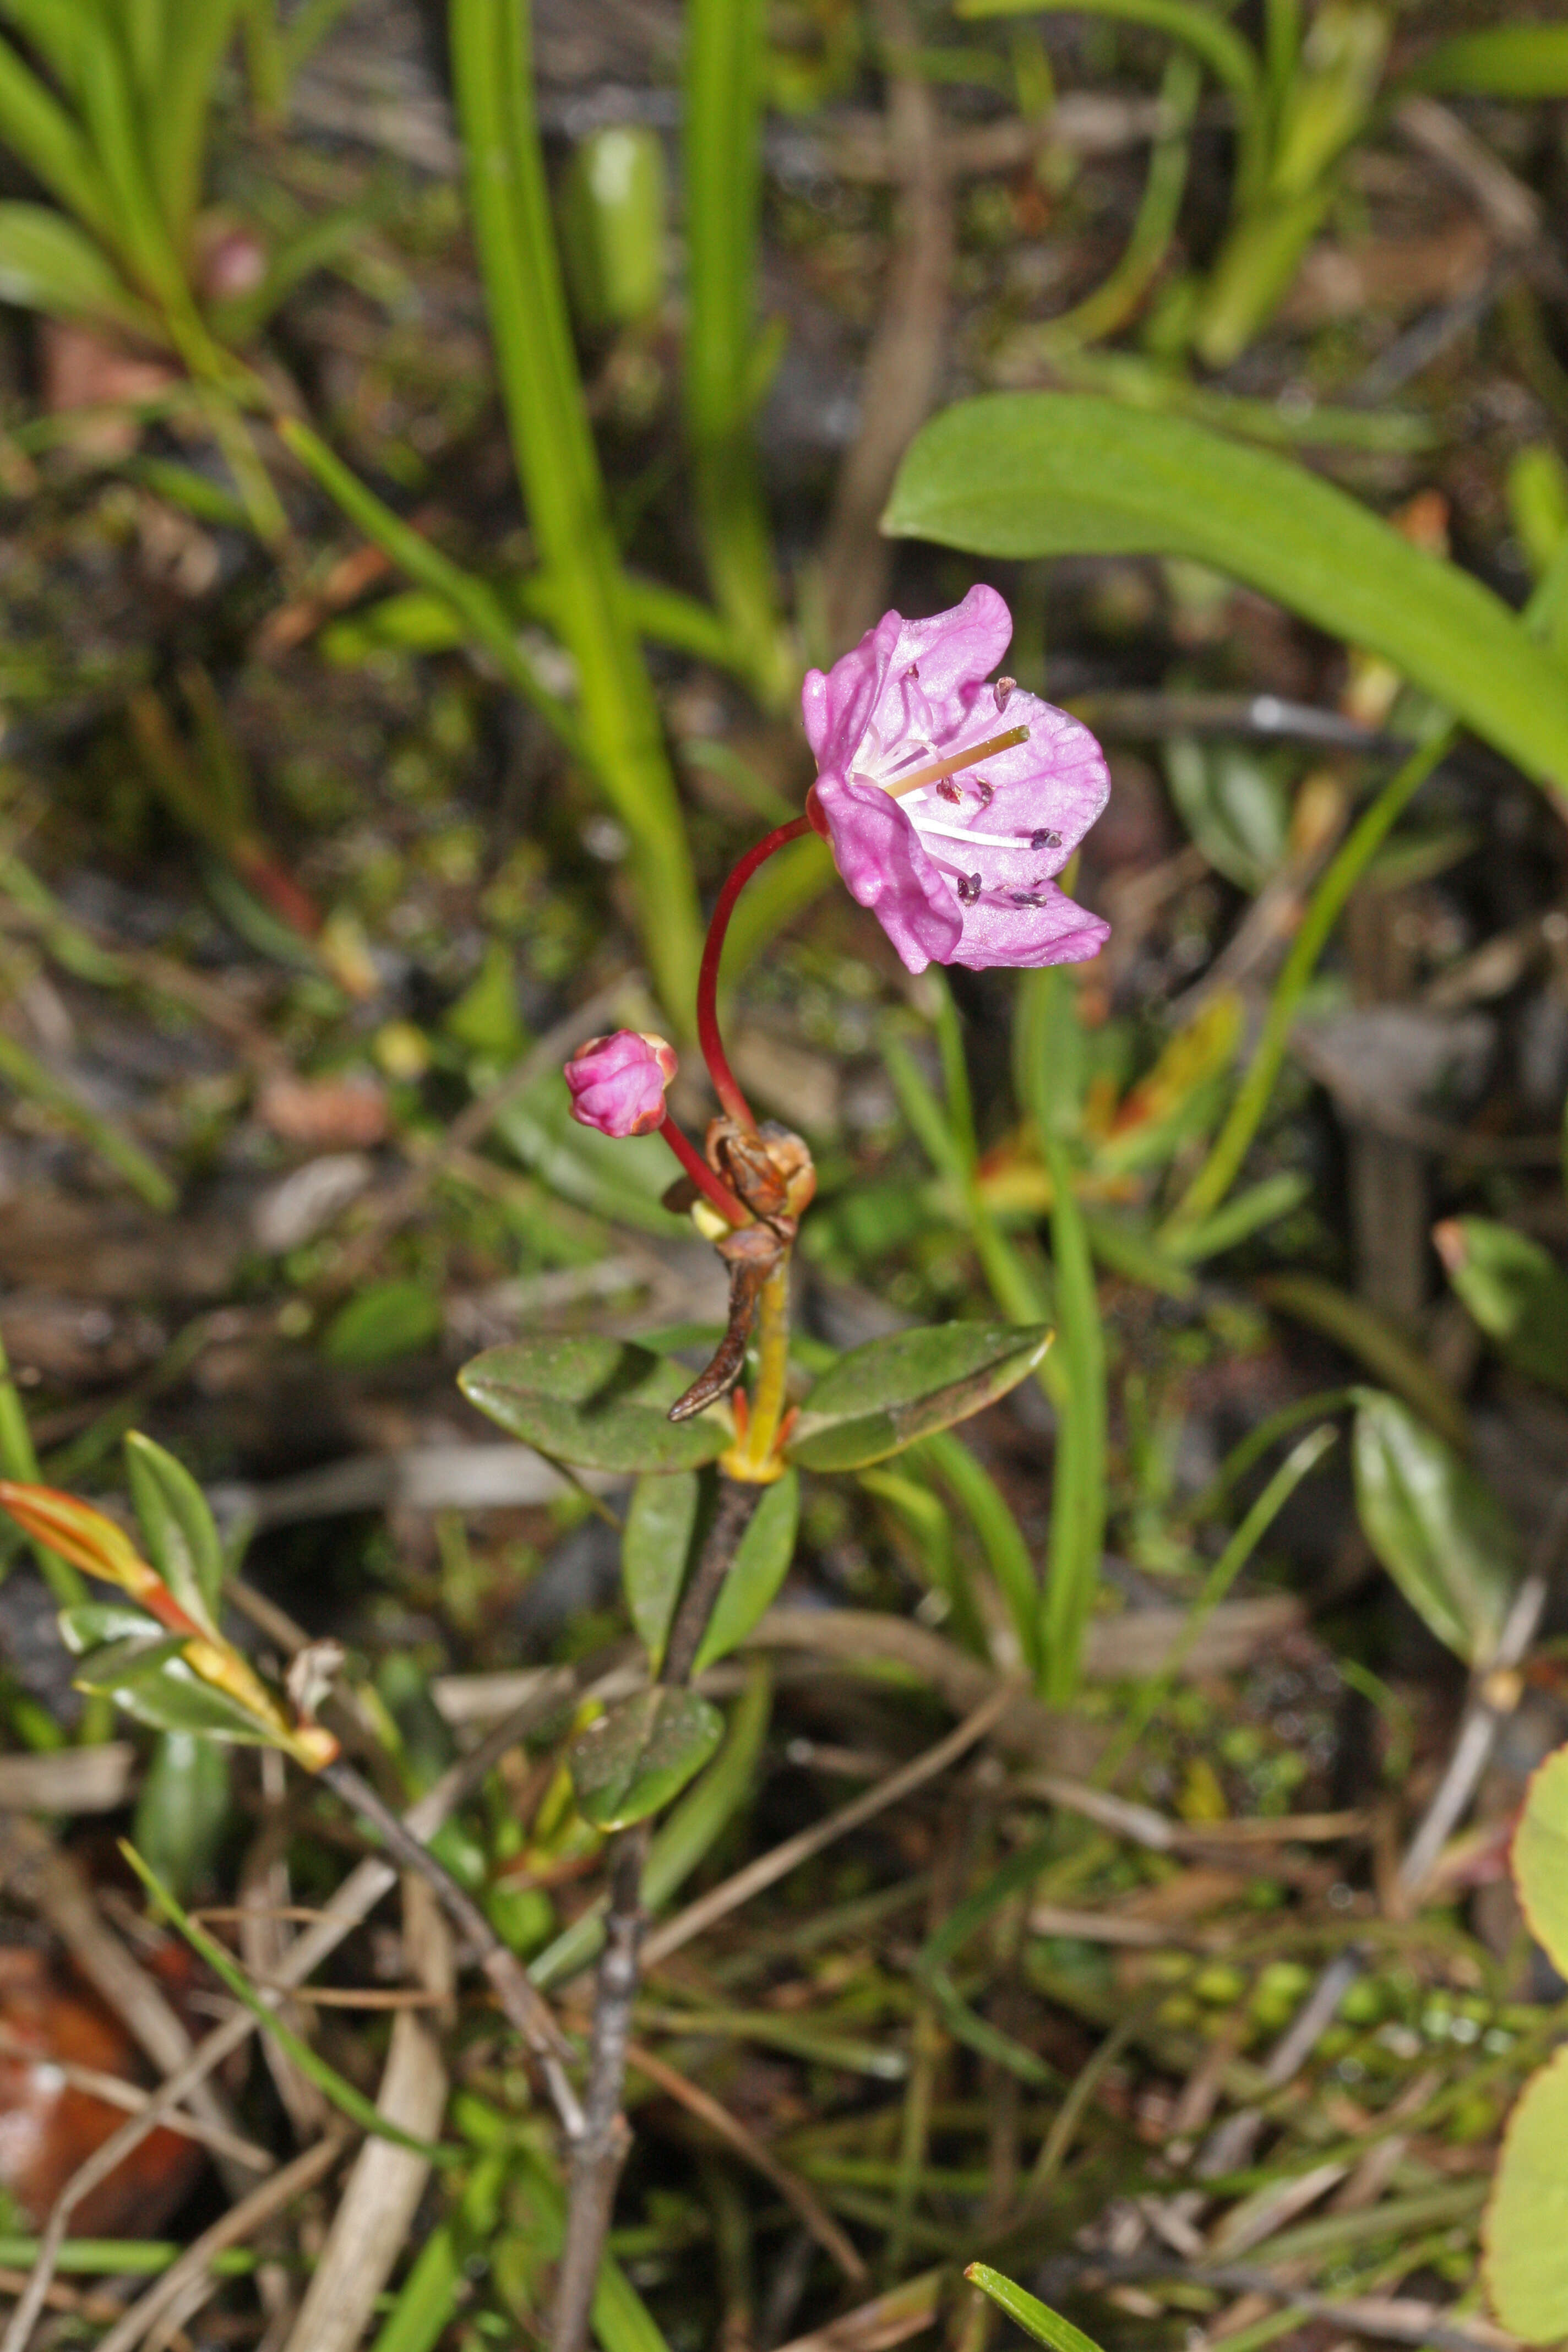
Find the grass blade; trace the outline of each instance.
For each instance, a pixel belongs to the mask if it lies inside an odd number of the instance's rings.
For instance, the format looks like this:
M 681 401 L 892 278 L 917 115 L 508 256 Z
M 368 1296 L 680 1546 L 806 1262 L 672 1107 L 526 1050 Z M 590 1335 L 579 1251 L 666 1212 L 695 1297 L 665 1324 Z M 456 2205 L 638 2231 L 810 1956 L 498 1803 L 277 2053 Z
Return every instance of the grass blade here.
M 470 200 L 507 417 L 533 531 L 560 604 L 562 633 L 577 666 L 583 730 L 601 786 L 636 845 L 630 868 L 639 904 L 647 960 L 668 1017 L 684 1029 L 691 1018 L 700 940 L 695 885 L 674 781 L 662 740 L 658 712 L 631 616 L 575 364 L 532 100 L 529 12 L 525 0 L 455 0 L 451 19 L 454 75 L 468 159 Z

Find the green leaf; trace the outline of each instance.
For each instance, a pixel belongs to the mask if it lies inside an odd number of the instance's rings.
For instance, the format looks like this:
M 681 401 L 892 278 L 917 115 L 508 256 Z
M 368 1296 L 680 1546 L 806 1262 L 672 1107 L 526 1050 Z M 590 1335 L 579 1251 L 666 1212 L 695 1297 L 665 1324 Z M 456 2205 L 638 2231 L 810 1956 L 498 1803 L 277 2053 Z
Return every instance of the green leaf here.
M 1539 781 L 1568 785 L 1568 677 L 1495 594 L 1454 565 L 1421 552 L 1359 502 L 1300 466 L 1177 417 L 1140 413 L 1105 399 L 1069 394 L 990 394 L 957 404 L 926 425 L 904 457 L 882 528 L 991 556 L 1155 553 L 1200 561 L 1261 592 L 1337 637 L 1376 651 Z
M 1096 2343 L 1062 2316 L 986 2264 L 976 2262 L 966 2266 L 964 2277 L 985 2294 L 1020 2327 L 1053 2352 L 1100 2352 Z
M 1452 1286 L 1479 1326 L 1520 1371 L 1561 1389 L 1568 1389 L 1568 1278 L 1541 1244 L 1504 1224 L 1473 1217 L 1447 1221 L 1434 1234 Z
M 1281 864 L 1287 845 L 1289 817 L 1287 763 L 1249 745 L 1222 740 L 1207 742 L 1188 735 L 1172 736 L 1165 747 L 1165 769 L 1172 793 L 1188 833 L 1213 867 L 1250 893 L 1256 893 Z
M 965 1419 L 1005 1395 L 1040 1364 L 1053 1336 L 1047 1328 L 956 1322 L 902 1332 L 866 1343 L 846 1355 L 816 1386 L 787 1450 L 793 1462 L 813 1470 L 855 1469 L 882 1459 L 922 1437 Z
M 1399 1401 L 1379 1391 L 1360 1390 L 1352 1455 L 1361 1524 L 1375 1552 L 1407 1600 L 1440 1640 L 1472 1666 L 1488 1662 L 1504 1622 L 1519 1577 L 1517 1541 L 1512 1525 L 1492 1493 L 1468 1469 L 1459 1455 Z
M 164 339 L 156 315 L 134 297 L 99 245 L 59 213 L 43 205 L 16 202 L 0 204 L 0 300 L 63 319 L 109 321 L 157 343 Z
M 674 1797 L 709 1759 L 722 1737 L 723 1718 L 716 1708 L 692 1690 L 656 1685 L 619 1703 L 582 1733 L 569 1750 L 570 1769 L 581 1811 L 596 1827 L 608 1831 L 622 1829 L 654 1812 Z
M 1561 1748 L 1546 1759 L 1531 1779 L 1524 1808 L 1511 1850 L 1511 1870 L 1521 1907 L 1531 1932 L 1561 1976 L 1568 1973 L 1568 1748 Z
M 655 1672 L 661 1662 L 675 1607 L 687 1574 L 699 1519 L 702 1487 L 696 1471 L 647 1474 L 638 1479 L 626 1517 L 622 1541 L 622 1580 L 629 1612 Z
M 215 1686 L 197 1677 L 183 1658 L 184 1643 L 176 1636 L 152 1641 L 135 1637 L 116 1641 L 87 1653 L 74 1678 L 79 1689 L 104 1694 L 135 1720 L 161 1732 L 180 1732 L 246 1745 L 278 1746 L 276 1731 Z
M 9 42 L 0 42 L 0 138 L 37 178 L 88 226 L 107 236 L 113 235 L 114 204 L 99 162 L 75 119 L 61 107 L 39 79 L 29 71 Z
M 58 1612 L 58 1622 L 63 1643 L 74 1656 L 80 1657 L 100 1647 L 129 1639 L 149 1643 L 161 1642 L 167 1637 L 151 1616 L 124 1601 L 89 1601 L 65 1608 Z
M 150 1561 L 190 1616 L 215 1632 L 225 1570 L 222 1547 L 210 1508 L 195 1479 L 174 1456 L 142 1433 L 132 1431 L 124 1440 L 124 1455 L 132 1503 Z
M 668 1409 L 689 1383 L 685 1369 L 635 1346 L 600 1338 L 539 1335 L 482 1353 L 461 1370 L 458 1382 L 474 1405 L 506 1430 L 548 1456 L 578 1465 L 622 1473 L 689 1470 L 715 1458 L 731 1440 L 727 1422 L 712 1412 L 679 1425 L 668 1422 Z
M 574 310 L 583 324 L 594 332 L 633 325 L 653 315 L 664 295 L 667 196 L 663 144 L 658 132 L 647 125 L 616 122 L 589 132 L 575 148 L 565 177 L 561 211 L 562 253 Z
M 1568 96 L 1568 26 L 1560 22 L 1498 25 L 1461 34 L 1441 42 L 1416 64 L 1408 79 L 1418 87 L 1433 91 L 1526 100 Z
M 1483 2224 L 1483 2268 L 1491 2305 L 1503 2326 L 1531 2344 L 1558 2344 L 1568 2333 L 1568 2169 L 1563 2156 L 1568 2142 L 1568 2049 L 1563 2049 L 1528 2082 L 1511 2114 Z
M 205 1878 L 221 1844 L 230 1811 L 230 1759 L 216 1739 L 174 1731 L 158 1739 L 137 1801 L 134 1817 L 134 1840 L 159 1874 L 184 1897 Z
M 767 1488 L 744 1533 L 720 1593 L 697 1655 L 693 1672 L 700 1673 L 740 1646 L 764 1615 L 783 1583 L 794 1554 L 799 1515 L 799 1474 L 791 1469 Z
M 355 1295 L 337 1312 L 322 1338 L 322 1350 L 331 1361 L 348 1367 L 370 1366 L 417 1352 L 437 1338 L 441 1326 L 440 1300 L 422 1284 L 404 1278 L 375 1284 Z

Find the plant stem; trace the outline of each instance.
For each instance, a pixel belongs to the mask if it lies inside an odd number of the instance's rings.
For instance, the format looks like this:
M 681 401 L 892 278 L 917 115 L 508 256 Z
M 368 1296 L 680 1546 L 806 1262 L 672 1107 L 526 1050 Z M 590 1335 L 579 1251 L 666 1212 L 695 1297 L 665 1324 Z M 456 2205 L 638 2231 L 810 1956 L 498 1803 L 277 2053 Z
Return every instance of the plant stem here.
M 616 2188 L 631 2141 L 621 2106 L 633 2006 L 638 1990 L 640 1950 L 645 1921 L 641 1890 L 651 1826 L 645 1821 L 621 1832 L 610 1851 L 608 1901 L 591 2035 L 589 2077 L 581 2128 L 574 2137 L 570 2201 L 551 2332 L 551 2352 L 585 2352 L 592 2305 L 612 2215 Z M 718 1507 L 697 1565 L 675 1615 L 659 1681 L 677 1687 L 689 1682 L 715 1601 L 762 1496 L 762 1486 L 721 1476 Z
M 725 937 L 735 903 L 748 880 L 773 854 L 812 829 L 809 818 L 803 814 L 768 834 L 738 861 L 721 888 L 703 948 L 697 990 L 697 1022 L 700 1045 L 717 1094 L 726 1111 L 744 1128 L 755 1133 L 757 1123 L 728 1062 L 720 1031 L 717 1010 L 718 979 Z
M 772 1459 L 786 1405 L 790 1329 L 789 1255 L 787 1251 L 762 1291 L 755 1334 L 759 1353 L 759 1370 L 743 1441 L 726 1460 L 731 1477 L 746 1477 L 753 1484 L 777 1475 L 782 1465 Z
M 503 2011 L 539 2063 L 565 2129 L 575 2139 L 583 2127 L 583 2116 L 563 2068 L 572 2053 L 553 2016 L 520 1962 L 467 1893 L 354 1768 L 341 1758 L 321 1770 L 319 1778 L 353 1810 L 370 1822 L 390 1855 L 402 1866 L 425 1878 L 456 1927 L 470 1944 Z
M 733 1226 L 738 1227 L 751 1222 L 749 1213 L 732 1192 L 711 1170 L 667 1109 L 658 1131 L 694 1183 L 713 1206 Z

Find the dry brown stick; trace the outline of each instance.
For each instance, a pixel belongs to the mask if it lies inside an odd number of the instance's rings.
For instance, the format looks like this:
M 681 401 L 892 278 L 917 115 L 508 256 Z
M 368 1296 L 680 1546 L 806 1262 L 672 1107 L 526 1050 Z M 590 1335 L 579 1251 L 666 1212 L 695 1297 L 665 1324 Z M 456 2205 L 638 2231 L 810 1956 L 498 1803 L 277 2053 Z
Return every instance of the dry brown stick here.
M 641 1887 L 652 1824 L 643 1820 L 622 1832 L 610 1850 L 608 1900 L 590 2038 L 589 2075 L 580 2129 L 574 2133 L 567 2219 L 551 2326 L 552 2352 L 585 2352 L 592 2305 L 612 2215 L 616 2189 L 631 2141 L 622 2107 L 626 2066 L 646 1923 Z M 666 1687 L 680 1687 L 689 1683 L 710 1617 L 763 1491 L 760 1484 L 721 1476 L 717 1507 L 689 1582 L 677 1606 L 658 1681 Z
M 644 1967 L 651 1969 L 717 1921 L 804 1864 L 816 1853 L 938 1775 L 991 1730 L 1016 1696 L 1012 1685 L 1001 1685 L 945 1738 L 886 1780 L 822 1822 L 783 1843 L 708 1892 L 648 1937 L 644 1950 Z
M 129 2121 L 84 2162 L 62 2189 L 48 2215 L 26 2292 L 31 2307 L 24 2318 L 19 2305 L 0 2342 L 0 2352 L 22 2352 L 50 2288 L 62 2245 L 78 2206 L 256 2030 L 260 2021 L 249 2009 L 240 2009 L 205 2037 L 189 2059 L 160 2085 L 141 2115 Z M 403 1826 L 416 1838 L 429 1840 L 503 1755 L 577 1685 L 578 1675 L 564 1669 L 546 1686 L 535 1692 L 468 1757 L 454 1767 L 405 1815 Z M 279 1983 L 301 1983 L 358 1927 L 396 1882 L 396 1870 L 377 1857 L 361 1863 L 279 1964 Z M 259 1995 L 264 2006 L 280 2006 L 283 1991 L 268 1990 Z
M 369 2326 L 375 2302 L 401 2253 L 432 2168 L 427 2158 L 383 2138 L 366 2138 L 355 2157 L 329 2232 L 287 2339 L 287 2352 L 354 2352 Z M 405 2011 L 395 2024 L 376 2104 L 386 2121 L 421 2140 L 433 2140 L 439 2132 L 450 2086 L 439 2040 L 430 2020 Z M 402 1882 L 405 1968 L 430 1994 L 449 2000 L 454 1977 L 451 1937 L 432 1891 L 422 1879 L 409 1874 Z
M 539 2063 L 567 2135 L 575 2140 L 583 2127 L 577 2103 L 564 2069 L 574 2056 L 545 1999 L 532 1984 L 521 1962 L 466 1892 L 353 1767 L 341 1758 L 321 1773 L 321 1780 L 373 1823 L 377 1835 L 401 1865 L 423 1878 L 473 1950 L 500 2007 Z
M 348 2133 L 334 2130 L 324 2137 L 240 2200 L 199 2236 L 121 2318 L 100 2342 L 96 2352 L 132 2352 L 149 2331 L 195 2284 L 213 2288 L 209 2266 L 213 2256 L 240 2243 L 331 2169 L 347 2144 Z
M 899 463 L 932 404 L 942 362 L 954 241 L 952 195 L 935 91 L 928 78 L 898 61 L 919 47 L 903 0 L 879 0 L 878 16 L 890 60 L 888 92 L 889 148 L 901 176 L 894 245 L 878 321 L 861 376 L 859 429 L 840 469 L 822 557 L 824 618 L 829 653 L 837 654 L 879 619 L 886 595 L 890 553 L 877 527 Z
M 626 2049 L 628 2064 L 718 2135 L 778 2190 L 806 2229 L 853 2284 L 863 2283 L 868 2275 L 867 2267 L 851 2242 L 806 2183 L 785 2165 L 720 2101 L 643 2045 L 632 2041 Z

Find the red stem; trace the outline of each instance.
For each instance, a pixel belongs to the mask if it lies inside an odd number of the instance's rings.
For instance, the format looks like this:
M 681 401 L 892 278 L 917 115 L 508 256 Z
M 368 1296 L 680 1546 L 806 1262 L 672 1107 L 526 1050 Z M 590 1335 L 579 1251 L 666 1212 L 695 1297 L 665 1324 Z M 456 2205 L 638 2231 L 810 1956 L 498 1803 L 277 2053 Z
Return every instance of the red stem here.
M 719 1030 L 716 1002 L 720 962 L 731 914 L 742 889 L 762 864 L 784 845 L 811 830 L 810 819 L 804 814 L 770 833 L 738 861 L 721 888 L 705 942 L 698 983 L 697 1015 L 699 1043 L 723 1109 L 753 1134 L 758 1125 L 729 1064 Z
M 699 1189 L 731 1225 L 738 1227 L 752 1222 L 749 1213 L 704 1160 L 699 1151 L 670 1116 L 667 1108 L 659 1132 Z

